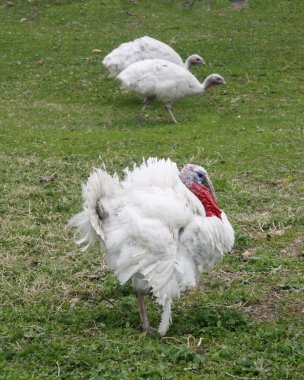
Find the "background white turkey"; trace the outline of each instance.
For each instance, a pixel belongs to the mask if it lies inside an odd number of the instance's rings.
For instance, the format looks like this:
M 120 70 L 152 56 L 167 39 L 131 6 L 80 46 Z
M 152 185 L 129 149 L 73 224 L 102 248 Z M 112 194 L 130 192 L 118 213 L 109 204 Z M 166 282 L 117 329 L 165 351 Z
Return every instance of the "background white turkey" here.
M 143 292 L 150 290 L 164 310 L 158 330 L 162 336 L 167 332 L 171 319 L 171 305 L 173 297 L 179 297 L 181 292 L 190 287 L 195 286 L 201 273 L 208 270 L 231 249 L 234 241 L 234 232 L 224 212 L 219 209 L 211 181 L 206 171 L 199 165 L 187 164 L 179 174 L 176 164 L 169 160 L 151 158 L 138 167 L 134 167 L 133 171 L 125 170 L 125 179 L 121 182 L 117 175 L 110 176 L 104 168 L 94 170 L 83 189 L 84 206 L 82 211 L 71 219 L 69 225 L 77 227 L 80 237 L 78 244 L 88 243 L 84 249 L 98 239 L 105 251 L 105 261 L 118 278 L 122 285 L 131 279 L 137 295 L 142 328 L 146 331 L 150 329 L 143 298 Z
M 171 109 L 173 102 L 181 98 L 204 93 L 208 89 L 217 85 L 225 84 L 223 77 L 218 74 L 211 74 L 201 83 L 197 80 L 195 76 L 185 69 L 173 63 L 159 59 L 150 59 L 134 63 L 129 66 L 116 77 L 122 82 L 122 88 L 128 91 L 136 93 L 142 96 L 144 100 L 142 108 L 139 117 L 140 121 L 143 117 L 143 113 L 150 102 L 155 99 L 163 103 L 169 114 L 172 121 L 177 123 Z
M 110 76 L 115 77 L 126 68 L 133 63 L 147 59 L 152 59 L 157 58 L 166 60 L 174 63 L 188 70 L 194 65 L 205 64 L 203 58 L 196 54 L 192 55 L 186 59 L 185 64 L 181 57 L 168 45 L 162 42 L 147 36 L 145 36 L 123 44 L 122 44 L 107 55 L 102 61 L 103 65 L 107 67 L 110 73 Z

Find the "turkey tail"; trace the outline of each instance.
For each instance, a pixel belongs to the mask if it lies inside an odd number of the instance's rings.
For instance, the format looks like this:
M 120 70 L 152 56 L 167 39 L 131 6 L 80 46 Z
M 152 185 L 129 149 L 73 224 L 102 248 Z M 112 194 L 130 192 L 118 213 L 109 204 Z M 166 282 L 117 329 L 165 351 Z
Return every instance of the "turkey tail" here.
M 104 237 L 103 224 L 110 213 L 110 209 L 109 204 L 112 197 L 113 199 L 119 188 L 119 181 L 117 176 L 111 177 L 104 169 L 95 169 L 82 189 L 82 195 L 84 200 L 83 211 L 71 218 L 68 224 L 69 227 L 76 227 L 77 229 L 75 236 L 75 240 L 78 245 L 87 244 L 81 251 L 84 251 L 99 239 L 104 242 Z

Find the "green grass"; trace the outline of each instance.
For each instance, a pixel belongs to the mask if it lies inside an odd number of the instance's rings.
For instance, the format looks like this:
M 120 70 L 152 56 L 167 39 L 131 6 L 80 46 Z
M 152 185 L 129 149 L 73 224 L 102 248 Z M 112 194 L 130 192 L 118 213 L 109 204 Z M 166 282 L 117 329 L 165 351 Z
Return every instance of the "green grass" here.
M 304 8 L 301 0 L 249 0 L 250 7 L 243 11 L 235 11 L 228 0 L 213 0 L 211 7 L 198 0 L 189 10 L 182 1 L 121 1 L 15 0 L 10 8 L 5 0 L 0 6 L 1 76 L 0 84 L 1 228 L 0 254 L 1 264 L 0 287 L 0 379 L 260 379 L 304 379 L 304 333 L 303 326 L 304 258 L 303 109 L 304 93 L 303 26 Z M 65 227 L 69 218 L 81 209 L 81 186 L 94 166 L 104 162 L 112 173 L 149 156 L 169 157 L 181 166 L 192 159 L 208 169 L 215 185 L 221 206 L 227 213 L 236 231 L 236 247 L 213 272 L 203 276 L 199 287 L 187 293 L 174 303 L 172 324 L 166 338 L 139 332 L 136 302 L 131 286 L 122 287 L 105 267 L 98 245 L 83 255 L 74 244 L 71 233 Z M 118 83 L 110 77 L 100 63 L 105 54 L 121 43 L 143 35 L 150 35 L 168 43 L 175 38 L 174 47 L 184 58 L 194 53 L 201 54 L 208 64 L 194 69 L 195 75 L 202 81 L 209 73 L 218 72 L 226 78 L 227 86 L 211 90 L 202 97 L 193 97 L 176 102 L 173 109 L 179 125 L 171 125 L 164 109 L 156 104 L 148 108 L 145 122 L 139 126 L 135 120 L 140 108 L 140 101 L 136 96 L 120 92 Z M 156 327 L 159 317 L 158 307 L 150 302 L 148 314 Z M 55 174 L 54 181 L 42 182 L 41 178 Z

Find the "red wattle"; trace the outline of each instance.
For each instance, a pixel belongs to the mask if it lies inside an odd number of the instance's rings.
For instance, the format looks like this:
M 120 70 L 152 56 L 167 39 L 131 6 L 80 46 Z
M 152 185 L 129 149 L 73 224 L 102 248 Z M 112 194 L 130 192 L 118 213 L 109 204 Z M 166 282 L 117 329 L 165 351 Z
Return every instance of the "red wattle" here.
M 220 209 L 217 205 L 209 191 L 203 186 L 200 186 L 195 183 L 192 183 L 191 188 L 192 192 L 196 195 L 203 205 L 205 209 L 207 218 L 208 217 L 215 216 L 222 220 L 221 215 L 221 211 Z

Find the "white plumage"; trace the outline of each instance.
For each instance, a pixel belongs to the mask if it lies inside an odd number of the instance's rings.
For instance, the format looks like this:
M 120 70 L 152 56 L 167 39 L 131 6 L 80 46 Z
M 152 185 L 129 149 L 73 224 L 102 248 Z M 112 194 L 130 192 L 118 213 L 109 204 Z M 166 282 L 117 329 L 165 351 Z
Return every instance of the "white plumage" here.
M 174 63 L 188 70 L 192 65 L 205 64 L 204 60 L 200 56 L 195 54 L 190 56 L 184 63 L 181 57 L 168 45 L 162 42 L 147 36 L 145 36 L 123 44 L 122 44 L 107 55 L 102 62 L 108 69 L 110 73 L 110 76 L 115 77 L 122 71 L 130 65 L 138 61 L 157 58 L 166 60 Z
M 140 315 L 143 329 L 150 329 L 143 301 L 143 291 L 150 290 L 156 300 L 164 309 L 158 331 L 162 336 L 167 332 L 171 319 L 171 304 L 174 297 L 179 297 L 181 292 L 190 287 L 195 286 L 201 273 L 208 270 L 222 258 L 223 254 L 231 250 L 234 240 L 234 232 L 224 212 L 218 208 L 212 184 L 207 172 L 201 167 L 189 164 L 179 173 L 176 164 L 170 160 L 150 158 L 131 171 L 126 168 L 124 180 L 120 181 L 117 175 L 110 176 L 104 168 L 94 170 L 83 188 L 84 210 L 73 217 L 69 224 L 76 227 L 80 237 L 78 244 L 88 243 L 84 249 L 97 240 L 99 240 L 105 252 L 105 262 L 111 268 L 122 285 L 131 279 L 138 298 Z
M 173 122 L 176 123 L 176 120 L 171 110 L 173 102 L 181 98 L 204 93 L 208 89 L 216 85 L 225 84 L 224 79 L 218 74 L 213 74 L 208 76 L 202 84 L 187 70 L 173 63 L 159 59 L 148 59 L 143 61 L 137 62 L 129 66 L 117 76 L 121 83 L 124 90 L 136 93 L 143 97 L 144 103 L 140 115 L 140 119 L 151 100 L 155 99 L 164 104 Z

